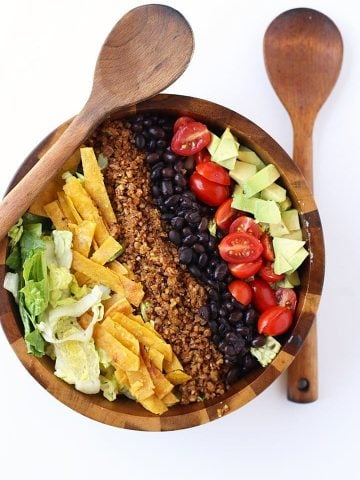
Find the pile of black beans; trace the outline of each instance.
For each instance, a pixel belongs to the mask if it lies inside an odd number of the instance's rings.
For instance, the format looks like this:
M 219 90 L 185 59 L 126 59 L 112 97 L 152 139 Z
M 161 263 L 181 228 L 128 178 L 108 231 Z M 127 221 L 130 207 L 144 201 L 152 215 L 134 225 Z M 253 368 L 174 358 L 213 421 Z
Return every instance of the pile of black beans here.
M 187 266 L 192 275 L 202 283 L 208 292 L 207 303 L 200 308 L 199 314 L 207 321 L 212 333 L 212 340 L 223 354 L 225 366 L 224 370 L 225 380 L 228 387 L 259 364 L 250 353 L 250 346 L 259 347 L 265 344 L 265 337 L 257 332 L 258 313 L 251 305 L 245 306 L 237 301 L 227 290 L 227 285 L 235 279 L 230 273 L 226 264 L 218 254 L 218 245 L 224 234 L 218 230 L 215 237 L 208 230 L 209 220 L 213 218 L 215 209 L 201 203 L 189 189 L 188 180 L 195 167 L 193 158 L 177 156 L 170 148 L 174 121 L 162 115 L 150 113 L 136 116 L 129 120 L 137 148 L 146 152 L 146 162 L 150 170 L 152 194 L 156 205 L 161 213 L 161 218 L 166 221 L 168 228 L 168 238 L 178 247 L 180 262 Z

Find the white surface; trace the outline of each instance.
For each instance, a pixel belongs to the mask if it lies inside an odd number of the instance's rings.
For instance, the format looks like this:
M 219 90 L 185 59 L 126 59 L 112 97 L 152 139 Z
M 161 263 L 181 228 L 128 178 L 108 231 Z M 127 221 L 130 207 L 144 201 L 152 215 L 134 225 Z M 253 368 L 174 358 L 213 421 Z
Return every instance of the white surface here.
M 358 153 L 360 97 L 360 46 L 359 13 L 353 9 L 354 2 L 333 0 L 309 0 L 306 6 L 318 9 L 333 18 L 343 34 L 345 53 L 343 68 L 336 88 L 319 115 L 315 132 L 314 150 L 316 195 L 322 218 L 327 248 L 326 278 L 319 317 L 320 400 L 314 404 L 298 405 L 287 401 L 284 375 L 259 397 L 238 411 L 215 422 L 186 431 L 153 434 L 116 429 L 94 422 L 70 410 L 45 392 L 26 372 L 0 332 L 1 393 L 0 474 L 1 478 L 89 478 L 169 479 L 232 478 L 298 479 L 303 478 L 359 478 L 356 469 L 359 446 L 360 409 L 359 398 L 359 314 L 355 300 L 358 295 L 359 245 L 358 196 L 359 162 Z M 79 111 L 89 93 L 96 56 L 104 38 L 121 15 L 142 1 L 16 0 L 1 3 L 0 22 L 1 138 L 0 191 L 2 196 L 10 179 L 26 156 L 43 137 L 65 119 Z M 196 50 L 188 70 L 168 91 L 206 98 L 231 108 L 254 120 L 291 153 L 291 127 L 286 113 L 273 92 L 266 75 L 262 55 L 262 38 L 267 25 L 282 11 L 303 5 L 302 2 L 281 0 L 275 2 L 255 0 L 249 2 L 223 1 L 163 1 L 177 8 L 187 17 L 195 32 Z

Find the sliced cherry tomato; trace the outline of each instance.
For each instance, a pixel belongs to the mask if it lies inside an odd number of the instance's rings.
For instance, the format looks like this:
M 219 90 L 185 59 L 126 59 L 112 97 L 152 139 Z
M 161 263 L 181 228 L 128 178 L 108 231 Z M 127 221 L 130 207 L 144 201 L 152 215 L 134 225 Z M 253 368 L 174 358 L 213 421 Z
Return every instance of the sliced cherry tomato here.
M 292 322 L 293 318 L 293 314 L 290 310 L 285 307 L 277 305 L 269 308 L 263 312 L 260 316 L 258 320 L 258 332 L 267 335 L 276 336 L 285 333 L 289 328 Z
M 229 198 L 219 206 L 215 213 L 214 217 L 218 228 L 227 232 L 234 219 L 240 215 L 244 213 L 231 207 L 232 202 L 234 198 Z
M 196 121 L 192 118 L 187 116 L 181 116 L 183 117 L 179 117 L 176 121 L 173 128 L 173 132 L 176 133 L 177 130 L 188 123 Z
M 279 305 L 284 307 L 287 308 L 293 312 L 295 311 L 297 303 L 297 297 L 295 291 L 291 288 L 278 288 L 275 292 L 275 296 Z
M 194 154 L 200 151 L 204 148 L 210 143 L 211 139 L 211 135 L 205 124 L 198 122 L 193 121 L 179 127 L 175 133 L 172 139 L 171 144 L 171 148 L 174 153 L 185 156 L 189 156 Z
M 274 271 L 273 263 L 271 262 L 266 262 L 260 270 L 259 273 L 260 277 L 261 277 L 268 282 L 276 282 L 282 280 L 285 276 L 285 274 L 276 274 Z
M 274 249 L 273 251 L 272 241 L 270 236 L 268 233 L 264 233 L 261 237 L 260 240 L 262 244 L 264 249 L 263 252 L 263 257 L 267 260 L 271 262 L 275 261 Z
M 259 225 L 254 221 L 254 219 L 246 215 L 242 215 L 235 219 L 231 225 L 229 229 L 229 233 L 238 232 L 244 232 L 252 235 L 256 238 L 259 239 L 261 235 L 261 229 Z
M 240 280 L 235 280 L 230 283 L 229 282 L 228 289 L 229 291 L 236 300 L 244 305 L 248 305 L 251 302 L 252 298 L 252 290 L 250 286 L 245 282 Z
M 277 303 L 274 290 L 270 286 L 266 281 L 260 278 L 256 278 L 248 283 L 253 291 L 253 297 L 252 302 L 256 309 L 260 312 L 264 311 L 270 307 L 278 305 Z
M 231 180 L 228 171 L 224 168 L 217 164 L 213 162 L 207 162 L 196 165 L 196 171 L 201 175 L 207 179 L 211 181 L 219 184 L 228 186 L 231 184 Z
M 218 247 L 220 255 L 225 261 L 232 263 L 244 263 L 253 262 L 261 255 L 263 248 L 259 240 L 247 233 L 239 233 L 235 232 L 227 235 L 222 239 Z
M 202 163 L 210 162 L 211 160 L 211 156 L 208 150 L 206 148 L 196 153 L 194 156 L 195 161 L 196 165 Z
M 229 187 L 217 184 L 217 183 L 208 180 L 196 172 L 191 175 L 189 183 L 191 191 L 194 193 L 197 198 L 208 205 L 213 206 L 217 206 L 224 202 L 229 196 Z
M 241 279 L 246 279 L 253 276 L 254 275 L 258 272 L 261 267 L 263 262 L 261 256 L 260 258 L 255 261 L 256 262 L 245 263 L 241 263 L 237 264 L 229 263 L 228 266 L 229 269 L 231 274 L 235 277 Z

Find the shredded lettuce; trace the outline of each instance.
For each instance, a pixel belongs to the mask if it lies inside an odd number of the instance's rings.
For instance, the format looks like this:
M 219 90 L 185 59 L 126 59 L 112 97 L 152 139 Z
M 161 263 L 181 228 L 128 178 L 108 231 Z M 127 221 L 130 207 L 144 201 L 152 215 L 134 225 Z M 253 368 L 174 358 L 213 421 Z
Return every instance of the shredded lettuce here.
M 19 283 L 19 274 L 17 273 L 7 272 L 4 279 L 4 288 L 12 293 L 14 297 L 16 302 L 18 303 Z
M 71 248 L 72 242 L 72 233 L 67 231 L 54 230 L 52 233 L 55 249 L 55 256 L 59 267 L 64 267 L 70 269 L 72 262 L 72 252 Z
M 9 243 L 11 248 L 15 246 L 20 240 L 23 232 L 23 221 L 21 217 L 20 220 L 10 229 L 8 233 L 8 237 L 10 238 L 10 242 Z

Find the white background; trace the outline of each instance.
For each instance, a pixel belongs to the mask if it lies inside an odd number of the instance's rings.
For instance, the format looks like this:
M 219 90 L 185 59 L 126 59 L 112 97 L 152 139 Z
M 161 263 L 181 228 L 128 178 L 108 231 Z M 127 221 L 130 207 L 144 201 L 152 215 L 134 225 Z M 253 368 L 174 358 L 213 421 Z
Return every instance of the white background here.
M 315 404 L 299 405 L 286 400 L 286 380 L 284 375 L 257 398 L 241 409 L 215 422 L 189 430 L 157 434 L 116 429 L 85 418 L 62 405 L 39 386 L 25 371 L 0 331 L 1 396 L 0 401 L 0 477 L 5 478 L 51 479 L 98 478 L 158 479 L 241 478 L 292 479 L 324 477 L 358 479 L 357 457 L 359 453 L 360 402 L 359 397 L 360 345 L 358 300 L 359 268 L 359 159 L 360 63 L 360 13 L 354 9 L 356 2 L 343 0 L 309 0 L 305 5 L 296 1 L 163 1 L 177 8 L 187 17 L 195 32 L 196 50 L 188 70 L 168 91 L 205 98 L 227 106 L 250 118 L 263 128 L 291 154 L 292 132 L 288 117 L 267 80 L 262 55 L 262 39 L 267 25 L 282 11 L 302 5 L 318 9 L 331 17 L 343 33 L 345 53 L 342 71 L 335 90 L 319 114 L 314 137 L 314 172 L 316 196 L 322 219 L 326 242 L 326 278 L 319 315 L 320 398 Z M 142 1 L 118 0 L 87 1 L 83 0 L 15 0 L 0 3 L 0 120 L 1 128 L 0 195 L 4 193 L 6 186 L 25 157 L 42 138 L 60 123 L 80 110 L 89 93 L 96 56 L 106 35 L 122 14 Z

